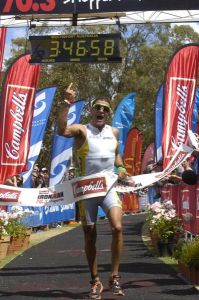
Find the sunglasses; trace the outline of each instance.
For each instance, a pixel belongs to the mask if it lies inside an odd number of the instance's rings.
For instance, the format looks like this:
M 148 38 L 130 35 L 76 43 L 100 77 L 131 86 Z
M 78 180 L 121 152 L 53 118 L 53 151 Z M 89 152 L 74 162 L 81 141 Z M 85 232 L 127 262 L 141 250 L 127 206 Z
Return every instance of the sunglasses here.
M 107 106 L 99 104 L 94 104 L 93 107 L 94 108 L 99 111 L 101 111 L 109 113 L 111 112 L 111 108 Z

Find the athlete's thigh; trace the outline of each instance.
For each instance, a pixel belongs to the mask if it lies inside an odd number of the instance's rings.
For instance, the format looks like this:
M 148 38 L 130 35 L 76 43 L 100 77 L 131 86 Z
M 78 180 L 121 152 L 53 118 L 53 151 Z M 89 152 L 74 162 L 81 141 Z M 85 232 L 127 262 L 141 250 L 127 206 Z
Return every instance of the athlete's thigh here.
M 95 224 L 97 220 L 98 204 L 98 199 L 96 198 L 92 198 L 94 199 L 87 199 L 79 201 L 78 206 L 79 204 L 79 209 L 80 219 L 82 223 L 83 226 L 89 225 L 93 225 Z
M 122 216 L 122 204 L 120 199 L 117 193 L 114 189 L 111 189 L 104 199 L 101 204 L 101 206 L 104 211 L 109 219 L 112 225 L 117 220 L 121 220 Z
M 109 222 L 112 228 L 116 228 L 121 229 L 122 227 L 122 219 L 123 215 L 122 208 L 120 207 L 115 206 L 111 208 L 110 209 L 108 213 L 108 216 Z

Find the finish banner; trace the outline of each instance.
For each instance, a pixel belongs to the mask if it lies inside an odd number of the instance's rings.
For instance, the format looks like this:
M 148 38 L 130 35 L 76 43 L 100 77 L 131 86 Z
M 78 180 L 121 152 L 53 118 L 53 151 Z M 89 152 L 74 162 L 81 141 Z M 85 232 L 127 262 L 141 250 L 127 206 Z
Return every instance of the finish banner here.
M 168 175 L 192 154 L 193 149 L 182 144 L 178 149 L 177 153 L 174 156 L 167 169 L 162 172 L 152 173 L 129 177 L 125 182 L 118 182 L 118 176 L 112 172 L 108 173 L 103 172 L 93 175 L 71 179 L 60 184 L 47 188 L 20 188 L 4 185 L 0 185 L 0 205 L 6 205 L 35 206 L 65 205 L 71 203 L 84 199 L 88 199 L 101 196 L 105 196 L 112 187 L 117 191 L 121 193 L 131 193 L 146 187 L 162 179 Z
M 15 174 L 19 174 L 26 170 L 26 166 L 29 148 L 30 135 L 34 108 L 35 94 L 39 80 L 40 66 L 36 65 L 29 65 L 30 55 L 23 55 L 14 61 L 7 73 L 4 83 L 1 101 L 0 135 L 0 183 L 3 183 L 7 177 Z
M 165 169 L 176 151 L 178 146 L 182 144 L 188 145 L 188 130 L 192 128 L 192 119 L 195 95 L 199 62 L 199 46 L 193 45 L 188 45 L 181 48 L 180 50 L 176 52 L 171 60 L 166 76 L 164 100 L 164 112 L 163 131 L 162 142 L 163 164 L 163 168 Z

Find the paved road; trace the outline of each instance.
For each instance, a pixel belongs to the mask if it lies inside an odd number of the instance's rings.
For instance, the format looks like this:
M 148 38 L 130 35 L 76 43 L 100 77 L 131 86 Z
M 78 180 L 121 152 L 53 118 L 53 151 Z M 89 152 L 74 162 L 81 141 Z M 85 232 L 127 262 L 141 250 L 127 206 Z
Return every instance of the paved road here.
M 60 300 L 65 299 L 88 299 L 89 283 L 90 278 L 83 248 L 83 236 L 81 227 L 77 227 L 72 230 L 61 234 L 31 248 L 5 266 L 0 272 L 0 299 L 28 300 L 55 299 Z M 104 284 L 105 288 L 103 295 L 103 300 L 112 300 L 120 298 L 124 300 L 158 300 L 162 299 L 171 300 L 192 300 L 199 299 L 199 293 L 194 287 L 182 280 L 170 266 L 166 265 L 156 257 L 152 256 L 142 241 L 141 236 L 141 231 L 144 220 L 144 215 L 132 215 L 124 217 L 124 249 L 120 273 L 125 293 L 124 297 L 113 296 L 109 290 L 107 285 L 110 267 L 110 244 L 111 236 L 108 221 L 104 220 L 99 221 L 98 228 L 98 251 L 99 273 Z

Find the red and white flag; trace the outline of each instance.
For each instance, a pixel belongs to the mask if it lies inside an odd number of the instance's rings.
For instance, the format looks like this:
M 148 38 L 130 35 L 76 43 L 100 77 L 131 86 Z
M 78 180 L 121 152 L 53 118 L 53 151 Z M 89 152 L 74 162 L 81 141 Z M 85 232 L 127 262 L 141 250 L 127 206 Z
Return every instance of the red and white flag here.
M 33 65 L 29 64 L 30 54 L 24 55 L 16 59 L 8 71 L 4 83 L 1 102 L 0 136 L 0 183 L 3 183 L 9 176 L 20 173 L 26 170 L 27 159 L 29 148 L 30 134 L 34 109 L 35 94 L 39 79 L 40 69 L 41 67 L 37 65 Z
M 199 61 L 199 46 L 193 45 L 186 45 L 176 52 L 171 60 L 166 76 L 164 100 L 164 113 L 163 130 L 162 139 L 163 161 L 163 168 L 166 168 L 169 162 L 175 153 L 178 146 L 183 144 L 188 145 L 188 130 L 192 128 L 192 117 L 194 102 L 196 86 Z

